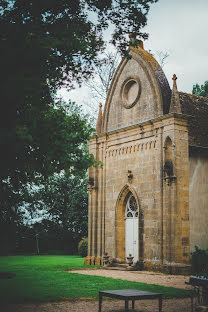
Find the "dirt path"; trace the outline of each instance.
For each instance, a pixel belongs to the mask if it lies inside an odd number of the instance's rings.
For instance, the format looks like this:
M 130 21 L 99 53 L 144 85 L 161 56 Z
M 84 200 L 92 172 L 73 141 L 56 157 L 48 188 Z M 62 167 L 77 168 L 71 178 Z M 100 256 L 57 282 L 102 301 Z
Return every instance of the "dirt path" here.
M 159 285 L 173 287 L 178 288 L 187 289 L 187 285 L 184 282 L 189 280 L 189 276 L 174 275 L 170 275 L 159 273 L 144 271 L 123 271 L 113 270 L 97 269 L 95 270 L 76 270 L 70 271 L 68 272 L 83 274 L 100 276 L 109 277 L 117 279 L 122 279 L 131 281 L 140 282 L 151 284 L 157 284 Z
M 56 303 L 38 304 L 24 304 L 14 305 L 0 306 L 0 311 L 3 312 L 98 312 L 98 301 L 90 300 L 83 300 L 79 300 L 69 301 Z M 169 299 L 163 300 L 163 312 L 191 312 L 191 306 L 190 299 L 186 298 L 187 299 Z M 135 312 L 158 312 L 158 304 L 157 300 L 147 300 L 143 301 L 135 301 Z M 102 312 L 120 312 L 124 311 L 124 302 L 116 300 L 104 300 L 102 306 Z

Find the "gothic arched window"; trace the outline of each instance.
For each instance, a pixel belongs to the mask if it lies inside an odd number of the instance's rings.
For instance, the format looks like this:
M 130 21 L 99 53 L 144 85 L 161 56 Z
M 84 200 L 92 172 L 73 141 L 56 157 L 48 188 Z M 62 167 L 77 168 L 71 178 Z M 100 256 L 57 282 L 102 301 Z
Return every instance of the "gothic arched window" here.
M 137 203 L 135 198 L 132 193 L 132 195 L 129 196 L 126 207 L 125 216 L 127 218 L 133 218 L 138 217 L 138 208 Z

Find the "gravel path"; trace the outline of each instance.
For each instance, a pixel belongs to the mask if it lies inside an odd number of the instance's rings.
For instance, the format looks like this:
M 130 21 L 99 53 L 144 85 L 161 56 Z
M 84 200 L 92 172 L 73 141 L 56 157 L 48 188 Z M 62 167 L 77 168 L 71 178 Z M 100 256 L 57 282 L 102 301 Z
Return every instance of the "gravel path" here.
M 113 270 L 97 269 L 95 270 L 76 270 L 70 271 L 68 272 L 83 274 L 100 276 L 109 277 L 117 279 L 122 279 L 126 280 L 146 283 L 151 284 L 157 284 L 159 285 L 173 287 L 178 288 L 187 289 L 187 285 L 184 282 L 189 280 L 189 276 L 175 275 L 169 275 L 165 274 L 146 271 L 127 271 Z
M 24 304 L 14 305 L 0 306 L 1 312 L 84 312 L 98 312 L 98 301 L 90 300 L 83 300 L 79 300 L 69 301 L 56 303 L 38 304 Z M 163 300 L 163 312 L 191 312 L 191 303 L 189 298 L 184 299 L 169 299 Z M 135 301 L 135 312 L 158 312 L 158 300 L 148 300 L 142 301 Z M 104 300 L 102 306 L 102 312 L 120 312 L 124 311 L 124 301 L 112 300 Z

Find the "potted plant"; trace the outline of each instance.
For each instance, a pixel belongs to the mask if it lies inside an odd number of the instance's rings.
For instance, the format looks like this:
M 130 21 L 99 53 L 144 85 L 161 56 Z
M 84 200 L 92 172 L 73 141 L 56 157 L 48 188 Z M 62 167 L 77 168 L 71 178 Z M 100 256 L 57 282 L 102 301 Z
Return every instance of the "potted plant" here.
M 128 264 L 130 267 L 133 263 L 133 259 L 135 257 L 131 255 L 133 254 L 129 254 L 129 255 L 130 256 L 126 257 L 128 262 Z

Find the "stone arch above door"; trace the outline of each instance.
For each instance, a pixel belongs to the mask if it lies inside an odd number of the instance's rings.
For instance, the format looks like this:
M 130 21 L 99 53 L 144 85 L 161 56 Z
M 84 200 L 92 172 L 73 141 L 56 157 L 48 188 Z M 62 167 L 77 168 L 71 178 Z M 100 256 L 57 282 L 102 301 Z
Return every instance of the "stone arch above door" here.
M 115 235 L 116 259 L 122 262 L 125 262 L 125 215 L 126 205 L 129 198 L 131 194 L 135 197 L 139 211 L 139 215 L 141 215 L 141 207 L 139 199 L 139 197 L 136 190 L 132 185 L 126 184 L 122 189 L 119 194 L 116 205 L 116 209 L 115 228 Z M 141 236 L 139 233 L 139 237 L 141 240 Z M 140 242 L 139 241 L 139 245 L 138 248 L 140 246 Z

